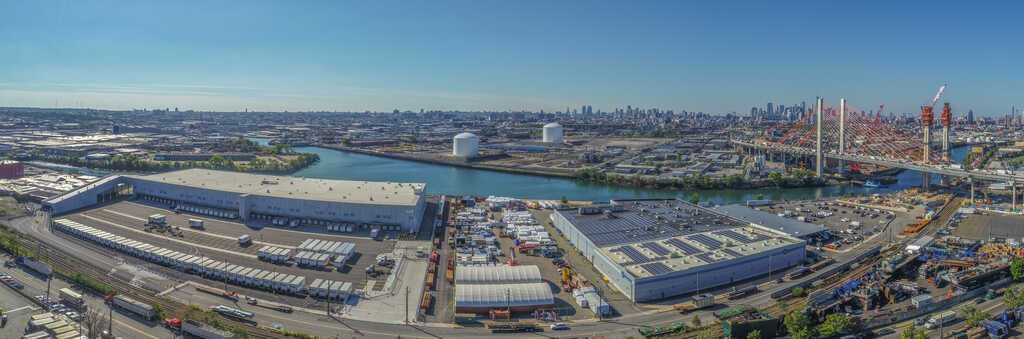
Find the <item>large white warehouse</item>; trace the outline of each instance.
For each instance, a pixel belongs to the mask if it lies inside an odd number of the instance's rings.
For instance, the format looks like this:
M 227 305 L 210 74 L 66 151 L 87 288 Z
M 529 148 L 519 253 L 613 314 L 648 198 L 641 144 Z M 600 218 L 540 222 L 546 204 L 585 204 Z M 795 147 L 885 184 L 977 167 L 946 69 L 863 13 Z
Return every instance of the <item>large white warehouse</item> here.
M 465 132 L 455 136 L 453 140 L 453 155 L 463 157 L 474 157 L 478 155 L 479 139 L 477 136 L 471 133 Z
M 564 131 L 563 126 L 556 122 L 551 123 L 547 124 L 543 127 L 543 142 L 548 143 L 563 143 L 563 135 Z
M 334 180 L 264 175 L 202 169 L 187 169 L 178 171 L 149 175 L 112 175 L 78 189 L 43 201 L 42 205 L 55 215 L 71 212 L 126 195 L 167 202 L 174 206 L 189 206 L 222 212 L 229 217 L 236 217 L 244 221 L 259 217 L 299 219 L 304 222 L 345 223 L 368 226 L 399 226 L 403 232 L 418 231 L 423 216 L 425 205 L 424 194 L 425 184 Z
M 723 215 L 712 210 L 677 200 L 617 200 L 608 205 L 558 210 L 550 216 L 554 226 L 615 286 L 628 298 L 635 301 L 656 300 L 693 292 L 736 283 L 751 278 L 805 263 L 805 242 L 771 228 L 746 222 Z

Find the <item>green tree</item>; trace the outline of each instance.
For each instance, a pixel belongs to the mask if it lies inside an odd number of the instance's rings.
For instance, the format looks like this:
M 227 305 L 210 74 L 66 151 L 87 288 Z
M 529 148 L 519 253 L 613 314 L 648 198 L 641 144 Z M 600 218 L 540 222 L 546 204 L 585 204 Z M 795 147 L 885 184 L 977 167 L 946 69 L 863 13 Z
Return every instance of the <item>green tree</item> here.
M 568 202 L 567 197 L 563 195 L 561 198 L 561 202 L 564 204 L 568 204 Z
M 749 339 L 761 339 L 762 337 L 761 333 L 760 331 L 755 329 L 747 334 L 746 338 Z
M 965 319 L 968 326 L 972 327 L 976 326 L 983 320 L 991 318 L 991 315 L 986 312 L 978 310 L 974 306 L 968 305 L 963 308 L 962 311 Z
M 756 199 L 759 200 L 763 200 L 764 198 L 764 194 L 760 193 L 756 195 Z
M 790 337 L 794 339 L 808 339 L 812 338 L 816 335 L 815 330 L 812 326 L 812 320 L 805 314 L 801 312 L 790 312 L 784 319 L 785 326 Z
M 695 314 L 692 319 L 691 322 L 693 327 L 700 327 L 701 325 L 701 321 L 698 315 Z
M 1017 258 L 1012 259 L 1010 268 L 1011 274 L 1014 280 L 1019 281 L 1024 280 L 1024 259 Z
M 914 324 L 910 324 L 909 326 L 905 328 L 903 332 L 901 334 L 901 339 L 914 339 L 916 332 L 916 328 Z
M 852 329 L 852 322 L 849 317 L 842 313 L 834 313 L 828 315 L 820 328 L 820 334 L 824 336 L 832 336 L 844 333 Z
M 781 174 L 777 172 L 770 172 L 768 176 L 771 182 L 776 186 L 782 186 L 784 182 Z
M 700 200 L 699 195 L 699 194 L 695 192 L 693 193 L 692 193 L 690 197 L 689 202 L 693 204 L 698 204 Z
M 717 336 L 715 332 L 711 327 L 700 332 L 697 337 L 699 339 L 716 339 Z
M 806 296 L 806 290 L 802 287 L 795 287 L 791 292 L 791 294 L 795 297 L 802 297 Z
M 1008 307 L 1012 308 L 1016 308 L 1024 306 L 1024 294 L 1019 294 L 1019 291 L 1015 288 L 1011 287 L 1006 290 L 1003 296 L 1003 301 Z

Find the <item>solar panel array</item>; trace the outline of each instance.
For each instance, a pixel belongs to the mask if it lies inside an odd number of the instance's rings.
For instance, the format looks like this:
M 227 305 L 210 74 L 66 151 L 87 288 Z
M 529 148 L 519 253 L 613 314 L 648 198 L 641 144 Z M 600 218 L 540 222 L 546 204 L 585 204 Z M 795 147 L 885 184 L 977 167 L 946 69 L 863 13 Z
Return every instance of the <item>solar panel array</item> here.
M 674 271 L 665 264 L 658 262 L 651 263 L 640 265 L 652 275 L 660 275 L 670 273 Z
M 655 242 L 646 242 L 640 245 L 643 247 L 649 249 L 659 256 L 663 256 L 671 254 L 670 253 L 670 251 L 666 249 L 666 248 Z
M 695 255 L 695 256 L 706 262 L 711 263 L 717 262 L 722 260 L 724 259 L 716 259 L 711 257 L 711 253 L 705 252 L 706 253 L 702 253 Z
M 730 238 L 739 242 L 743 244 L 748 244 L 756 241 L 745 236 L 741 234 L 731 230 L 724 230 L 726 231 L 716 232 L 715 234 Z
M 625 255 L 630 258 L 632 262 L 626 264 L 638 264 L 647 263 L 653 260 L 644 255 L 634 248 L 628 246 L 624 246 L 617 249 L 611 251 L 617 251 Z
M 696 234 L 689 237 L 687 239 L 695 241 L 707 247 L 711 250 L 717 249 L 721 247 L 722 243 L 719 241 L 704 234 Z
M 692 234 L 696 232 L 743 226 L 747 223 L 718 215 L 677 200 L 658 200 L 656 201 L 619 201 L 617 206 L 621 206 L 622 210 L 613 212 L 611 217 L 599 213 L 582 215 L 574 211 L 560 211 L 556 212 L 563 216 L 598 247 L 610 247 L 626 244 L 647 242 Z
M 666 243 L 675 247 L 683 251 L 687 255 L 691 255 L 704 252 L 699 249 L 676 238 L 666 240 Z
M 734 257 L 741 257 L 743 256 L 739 253 L 732 250 L 728 248 L 724 248 L 726 249 L 722 249 L 723 252 L 730 255 Z

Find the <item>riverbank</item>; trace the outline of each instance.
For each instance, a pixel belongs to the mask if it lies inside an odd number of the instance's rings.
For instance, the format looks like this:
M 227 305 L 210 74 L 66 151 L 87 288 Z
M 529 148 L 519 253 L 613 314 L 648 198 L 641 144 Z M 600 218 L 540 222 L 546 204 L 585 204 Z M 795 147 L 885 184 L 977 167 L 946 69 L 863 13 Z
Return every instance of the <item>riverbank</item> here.
M 373 156 L 383 157 L 439 165 L 460 167 L 509 173 L 564 178 L 575 178 L 571 172 L 559 172 L 528 169 L 503 167 L 475 164 L 454 159 L 450 160 L 429 158 L 413 156 L 384 152 L 379 152 L 338 145 L 328 144 L 322 144 L 315 147 L 319 147 L 346 152 L 350 152 Z
M 844 184 L 838 181 L 832 180 L 825 182 L 809 182 L 801 184 L 795 184 L 788 182 L 782 185 L 778 185 L 770 180 L 744 181 L 738 184 L 720 184 L 712 182 L 704 187 L 687 185 L 681 185 L 675 182 L 666 182 L 665 179 L 654 176 L 633 175 L 629 176 L 622 176 L 629 182 L 602 180 L 577 176 L 575 172 L 562 172 L 492 166 L 472 163 L 454 159 L 440 159 L 414 156 L 385 152 L 379 152 L 338 145 L 323 144 L 318 147 L 340 151 L 430 164 L 493 171 L 506 173 L 532 175 L 536 176 L 571 179 L 592 183 L 623 186 L 624 187 L 664 190 L 706 190 L 729 189 L 741 190 L 779 188 L 810 188 Z

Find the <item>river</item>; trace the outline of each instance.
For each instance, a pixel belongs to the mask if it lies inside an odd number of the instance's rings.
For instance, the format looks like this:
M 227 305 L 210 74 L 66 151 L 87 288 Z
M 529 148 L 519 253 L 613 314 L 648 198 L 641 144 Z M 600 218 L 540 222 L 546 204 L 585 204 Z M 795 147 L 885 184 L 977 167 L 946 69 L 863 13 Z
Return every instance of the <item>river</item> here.
M 438 165 L 341 151 L 317 147 L 296 147 L 297 152 L 319 154 L 320 161 L 292 175 L 302 177 L 349 180 L 412 182 L 426 183 L 426 192 L 452 195 L 495 196 L 504 196 L 520 198 L 557 200 L 564 196 L 569 200 L 592 201 L 605 201 L 616 199 L 677 197 L 687 199 L 696 191 L 702 200 L 710 200 L 715 203 L 742 201 L 754 199 L 760 194 L 766 199 L 777 200 L 781 199 L 800 200 L 844 195 L 848 192 L 861 193 L 883 193 L 920 185 L 923 176 L 917 171 L 902 171 L 896 183 L 880 188 L 867 188 L 854 184 L 820 187 L 790 188 L 770 188 L 739 190 L 674 190 L 641 188 L 589 182 L 570 179 L 508 173 L 486 170 Z M 967 153 L 970 147 L 960 147 L 953 150 L 951 156 L 960 161 Z M 269 139 L 249 138 L 265 146 Z M 937 174 L 931 182 L 939 183 Z

